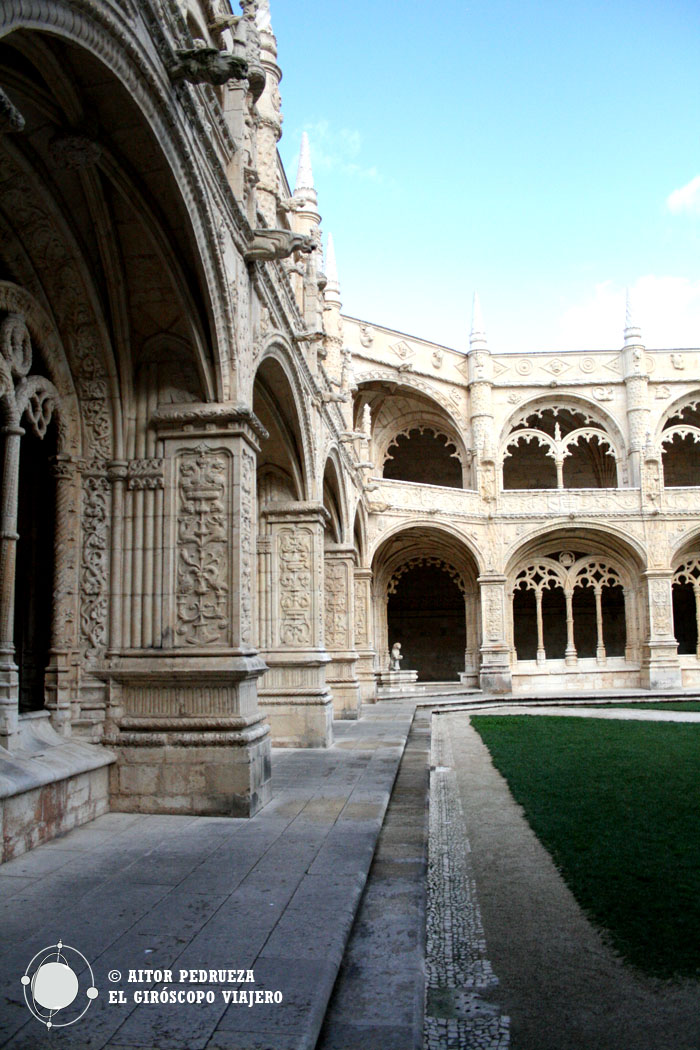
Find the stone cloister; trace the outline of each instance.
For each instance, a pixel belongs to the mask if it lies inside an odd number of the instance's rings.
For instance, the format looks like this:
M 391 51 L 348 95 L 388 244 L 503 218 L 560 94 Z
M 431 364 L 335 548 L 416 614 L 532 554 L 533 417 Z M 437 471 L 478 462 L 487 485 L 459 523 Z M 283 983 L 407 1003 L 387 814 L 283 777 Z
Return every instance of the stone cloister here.
M 329 747 L 335 719 L 355 719 L 374 700 L 395 640 L 420 681 L 450 680 L 489 692 L 700 686 L 700 349 L 647 349 L 631 310 L 605 352 L 491 353 L 477 298 L 465 347 L 449 348 L 344 314 L 332 237 L 323 253 L 319 204 L 305 139 L 293 190 L 276 151 L 281 132 L 280 70 L 267 0 L 244 0 L 238 13 L 221 0 L 96 0 L 79 4 L 6 0 L 0 12 L 0 397 L 2 434 L 0 560 L 0 759 L 7 857 L 110 808 L 149 812 L 253 814 L 270 799 L 270 745 Z

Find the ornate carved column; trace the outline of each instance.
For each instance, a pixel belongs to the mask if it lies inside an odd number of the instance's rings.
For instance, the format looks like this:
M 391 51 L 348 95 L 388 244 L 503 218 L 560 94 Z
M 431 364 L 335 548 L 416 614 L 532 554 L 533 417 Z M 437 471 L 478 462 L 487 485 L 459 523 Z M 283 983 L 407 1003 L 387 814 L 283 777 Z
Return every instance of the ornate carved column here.
M 55 480 L 54 585 L 49 663 L 45 675 L 46 707 L 50 710 L 53 727 L 63 735 L 69 735 L 71 728 L 71 701 L 77 698 L 77 685 L 74 662 L 74 657 L 78 649 L 78 551 L 80 497 L 78 465 L 74 458 L 60 453 L 52 461 L 51 470 Z
M 508 644 L 505 619 L 505 611 L 507 606 L 506 593 L 506 576 L 498 574 L 484 574 L 477 579 L 480 588 L 482 627 L 481 663 L 480 679 L 481 687 L 485 692 L 494 693 L 510 692 L 512 688 L 512 680 L 510 662 L 510 649 Z
M 269 799 L 269 730 L 257 701 L 257 680 L 265 668 L 253 645 L 255 478 L 256 439 L 265 432 L 251 412 L 239 406 L 186 404 L 163 405 L 152 417 L 164 457 L 129 461 L 127 475 L 128 491 L 138 493 L 147 513 L 143 526 L 145 549 L 137 564 L 132 558 L 129 608 L 137 621 L 122 639 L 119 653 L 112 653 L 107 673 L 111 695 L 107 738 L 121 756 L 113 772 L 112 797 L 115 808 L 130 810 L 252 815 Z
M 602 604 L 602 595 L 600 587 L 594 587 L 596 615 L 597 636 L 596 657 L 597 661 L 604 664 L 606 660 L 606 651 L 604 643 Z
M 14 605 L 16 550 L 18 537 L 17 528 L 17 510 L 20 440 L 25 431 L 15 423 L 0 428 L 3 442 L 2 473 L 0 516 L 0 744 L 7 746 L 12 736 L 17 732 L 18 718 L 18 670 L 14 660 Z
M 330 659 L 324 645 L 323 556 L 324 532 L 328 514 L 322 504 L 307 502 L 274 502 L 260 510 L 270 544 L 269 615 L 265 648 L 261 654 L 269 667 L 259 690 L 260 706 L 269 719 L 274 742 L 282 746 L 309 747 L 329 746 L 332 742 L 332 698 L 326 682 L 326 666 Z
M 576 666 L 577 662 L 577 651 L 575 646 L 573 604 L 573 592 L 570 586 L 566 586 L 564 590 L 566 610 L 566 625 L 567 639 L 565 653 L 565 662 L 567 666 Z
M 672 596 L 672 570 L 647 570 L 643 575 L 646 585 L 649 633 L 642 647 L 641 680 L 643 686 L 650 689 L 675 688 L 681 685 L 681 671 L 677 651 L 677 643 L 673 633 Z
M 623 349 L 620 356 L 626 393 L 628 429 L 628 457 L 630 484 L 635 487 L 640 486 L 642 482 L 644 452 L 649 426 L 648 377 L 645 347 L 642 342 L 641 332 L 633 319 L 628 295 Z
M 360 688 L 360 697 L 363 702 L 376 702 L 376 680 L 374 672 L 375 652 L 373 648 L 371 627 L 372 621 L 372 570 L 368 568 L 355 568 L 354 573 L 354 647 L 358 655 L 356 673 Z
M 546 652 L 544 643 L 543 628 L 542 603 L 542 591 L 539 587 L 535 589 L 536 609 L 537 643 L 536 659 L 537 665 L 544 665 L 546 661 Z
M 361 704 L 360 687 L 356 672 L 358 655 L 354 647 L 354 571 L 356 554 L 354 548 L 326 547 L 324 561 L 324 617 L 325 644 L 332 661 L 326 668 L 326 680 L 332 692 L 334 717 L 348 719 L 359 718 Z

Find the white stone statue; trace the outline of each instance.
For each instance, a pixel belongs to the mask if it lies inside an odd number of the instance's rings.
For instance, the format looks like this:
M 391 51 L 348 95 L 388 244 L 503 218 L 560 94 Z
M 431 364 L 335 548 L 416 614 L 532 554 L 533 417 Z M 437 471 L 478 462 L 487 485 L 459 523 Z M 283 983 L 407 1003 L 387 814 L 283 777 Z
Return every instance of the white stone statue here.
M 393 646 L 391 651 L 390 666 L 390 671 L 400 671 L 400 662 L 403 658 L 401 651 L 401 643 L 397 642 Z

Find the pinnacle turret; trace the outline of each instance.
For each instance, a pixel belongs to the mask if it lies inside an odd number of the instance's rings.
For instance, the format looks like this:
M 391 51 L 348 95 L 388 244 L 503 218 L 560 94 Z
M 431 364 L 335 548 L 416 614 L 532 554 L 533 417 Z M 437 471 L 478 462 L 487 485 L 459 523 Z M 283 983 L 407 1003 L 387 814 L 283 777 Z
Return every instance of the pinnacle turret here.
M 472 324 L 470 338 L 470 350 L 487 350 L 487 340 L 479 296 L 476 290 L 473 297 Z
M 296 181 L 294 193 L 297 195 L 301 191 L 315 190 L 311 164 L 308 134 L 304 131 L 301 136 L 301 141 Z
M 328 233 L 327 246 L 325 256 L 325 271 L 327 282 L 325 292 L 325 297 L 327 302 L 334 302 L 340 305 L 340 291 L 334 245 L 332 234 Z
M 641 331 L 634 317 L 631 295 L 629 287 L 626 290 L 626 308 L 625 319 L 624 342 L 625 346 L 637 346 L 642 344 L 642 338 Z

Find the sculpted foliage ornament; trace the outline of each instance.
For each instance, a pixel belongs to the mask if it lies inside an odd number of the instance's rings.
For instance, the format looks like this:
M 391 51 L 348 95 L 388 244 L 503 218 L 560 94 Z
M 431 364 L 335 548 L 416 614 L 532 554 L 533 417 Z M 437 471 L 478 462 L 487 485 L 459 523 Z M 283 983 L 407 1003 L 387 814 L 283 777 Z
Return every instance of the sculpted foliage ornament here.
M 224 452 L 211 452 L 205 447 L 181 454 L 179 466 L 179 502 L 177 522 L 177 636 L 187 645 L 224 644 L 227 640 L 229 620 L 228 593 L 229 560 L 228 553 L 226 499 L 229 458 Z
M 309 530 L 287 528 L 280 530 L 278 540 L 278 551 L 280 566 L 279 593 L 280 615 L 280 639 L 283 644 L 298 646 L 310 644 L 312 639 L 311 616 L 312 537 Z
M 324 624 L 325 632 L 325 644 L 328 649 L 343 649 L 348 647 L 348 637 L 347 571 L 343 564 L 326 560 L 325 566 L 324 582 L 325 598 L 325 620 Z

